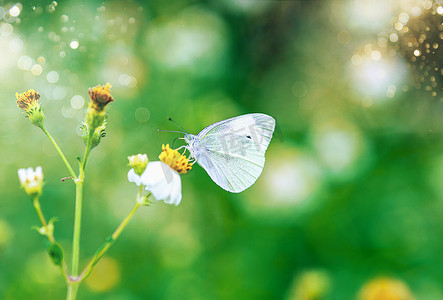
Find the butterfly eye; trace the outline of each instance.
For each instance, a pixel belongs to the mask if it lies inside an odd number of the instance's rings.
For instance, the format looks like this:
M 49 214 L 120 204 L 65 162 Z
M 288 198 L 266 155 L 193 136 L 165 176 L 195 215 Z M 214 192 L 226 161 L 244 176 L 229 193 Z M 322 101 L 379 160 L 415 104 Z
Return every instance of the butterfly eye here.
M 246 135 L 246 138 L 251 139 L 253 138 L 249 135 Z

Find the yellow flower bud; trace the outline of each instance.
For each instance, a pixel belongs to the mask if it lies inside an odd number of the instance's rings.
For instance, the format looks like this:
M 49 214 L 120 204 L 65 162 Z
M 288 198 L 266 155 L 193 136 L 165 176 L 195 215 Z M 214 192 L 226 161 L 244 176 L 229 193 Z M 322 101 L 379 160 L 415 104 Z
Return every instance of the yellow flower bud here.
M 102 111 L 107 104 L 114 101 L 113 97 L 110 93 L 111 84 L 107 83 L 106 85 L 102 87 L 103 86 L 99 85 L 93 88 L 88 89 L 88 93 L 90 97 L 91 100 L 90 107 L 98 111 Z
M 106 114 L 104 109 L 106 105 L 114 100 L 110 92 L 111 85 L 108 83 L 104 86 L 99 85 L 93 88 L 88 89 L 88 93 L 91 100 L 88 106 L 85 121 L 86 126 L 84 126 L 86 133 L 83 138 L 86 144 L 88 143 L 89 139 L 93 139 L 90 141 L 92 147 L 97 146 L 100 142 L 101 137 L 103 137 L 106 126 Z
M 134 172 L 138 175 L 142 175 L 145 170 L 148 163 L 148 158 L 146 154 L 136 154 L 138 155 L 133 155 L 128 157 L 129 162 L 129 166 L 134 169 Z
M 16 93 L 17 102 L 17 106 L 22 109 L 26 112 L 32 124 L 41 128 L 43 128 L 43 123 L 45 119 L 45 115 L 44 114 L 41 106 L 38 101 L 41 95 L 36 91 L 31 89 L 27 91 L 22 93 Z

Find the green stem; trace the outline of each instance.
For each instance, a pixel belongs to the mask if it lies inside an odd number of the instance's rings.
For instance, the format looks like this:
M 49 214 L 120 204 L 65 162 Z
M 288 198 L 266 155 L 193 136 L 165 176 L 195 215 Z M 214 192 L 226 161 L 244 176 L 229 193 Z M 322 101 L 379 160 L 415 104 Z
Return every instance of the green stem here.
M 83 163 L 82 167 L 83 171 L 87 168 L 86 167 L 89 157 L 92 147 L 92 142 L 93 132 L 90 132 L 89 135 L 87 145 L 85 149 L 84 160 L 83 158 Z
M 45 218 L 43 214 L 39 203 L 39 199 L 36 197 L 34 198 L 33 199 L 33 204 L 41 223 L 45 230 L 45 232 L 50 233 L 47 236 L 50 242 L 53 243 L 55 240 L 53 236 L 53 233 L 48 231 L 48 225 Z
M 79 286 L 79 282 L 71 280 L 72 278 L 76 278 L 78 274 L 78 270 L 80 247 L 81 218 L 82 212 L 82 201 L 83 185 L 84 173 L 82 167 L 80 167 L 80 173 L 79 178 L 75 180 L 76 188 L 75 212 L 74 221 L 74 227 L 72 249 L 71 274 L 72 277 L 68 281 L 67 300 L 75 300 Z
M 83 172 L 81 172 L 80 178 L 76 180 L 76 192 L 75 209 L 74 224 L 74 228 L 72 248 L 72 252 L 71 275 L 76 277 L 78 274 L 79 252 L 80 250 L 80 237 L 81 227 L 82 205 L 83 179 Z
M 68 284 L 68 288 L 66 300 L 75 300 L 76 298 L 79 285 L 79 282 L 71 282 Z
M 64 162 L 70 174 L 73 178 L 74 179 L 76 179 L 76 176 L 74 171 L 63 153 L 53 138 L 43 125 L 41 128 L 43 131 L 48 137 Z
M 95 265 L 97 264 L 107 251 L 117 239 L 132 217 L 141 204 L 138 200 L 135 205 L 130 212 L 114 232 L 107 240 L 102 246 L 95 254 L 94 256 L 85 268 L 80 276 L 82 280 L 86 279 L 90 274 Z
M 85 170 L 91 149 L 91 141 L 92 135 L 90 134 L 86 148 L 82 164 L 80 164 L 80 172 L 78 178 L 75 179 L 76 189 L 75 211 L 74 222 L 74 227 L 72 249 L 71 276 L 70 280 L 68 284 L 67 299 L 75 300 L 79 286 L 80 282 L 78 279 L 78 270 L 80 254 L 80 243 L 81 225 L 82 211 L 83 187 L 85 175 Z

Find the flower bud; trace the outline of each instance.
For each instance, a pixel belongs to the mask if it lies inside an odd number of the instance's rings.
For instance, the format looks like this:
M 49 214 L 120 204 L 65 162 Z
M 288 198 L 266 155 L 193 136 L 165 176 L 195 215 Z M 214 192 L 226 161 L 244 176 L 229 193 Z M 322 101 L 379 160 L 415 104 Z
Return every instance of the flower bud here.
M 25 191 L 31 198 L 35 198 L 40 196 L 42 191 L 43 183 L 43 174 L 42 169 L 39 165 L 35 170 L 35 172 L 32 168 L 24 169 L 18 169 L 18 175 L 21 186 L 23 187 Z
M 26 112 L 32 124 L 38 127 L 43 128 L 43 123 L 45 119 L 45 115 L 44 114 L 41 106 L 38 101 L 41 95 L 36 91 L 31 89 L 27 91 L 20 94 L 16 93 L 17 102 L 17 106 Z
M 99 85 L 93 88 L 88 89 L 88 93 L 91 100 L 88 106 L 86 117 L 86 123 L 93 132 L 97 127 L 104 125 L 105 119 L 105 113 L 104 109 L 106 105 L 114 100 L 110 92 L 111 85 L 108 83 L 104 86 Z
M 107 83 L 106 85 L 102 87 L 103 86 L 99 85 L 93 88 L 88 89 L 88 93 L 90 97 L 91 101 L 91 102 L 90 106 L 94 109 L 98 111 L 102 111 L 108 103 L 115 101 L 110 93 L 111 84 Z
M 128 165 L 132 168 L 134 169 L 135 174 L 140 175 L 142 175 L 145 170 L 148 163 L 148 158 L 146 154 L 136 154 L 138 155 L 133 155 L 128 157 L 129 163 Z
M 54 223 L 55 219 L 52 219 L 48 222 L 47 226 L 38 227 L 36 226 L 35 228 L 38 232 L 40 234 L 48 237 L 53 236 L 54 230 Z

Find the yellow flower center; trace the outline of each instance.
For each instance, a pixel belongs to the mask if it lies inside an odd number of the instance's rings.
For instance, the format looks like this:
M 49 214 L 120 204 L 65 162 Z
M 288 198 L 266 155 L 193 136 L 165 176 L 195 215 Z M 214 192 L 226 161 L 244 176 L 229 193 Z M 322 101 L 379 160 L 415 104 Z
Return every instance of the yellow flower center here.
M 182 173 L 186 174 L 192 167 L 192 163 L 189 163 L 187 157 L 183 155 L 182 155 L 176 150 L 170 148 L 168 143 L 166 146 L 162 144 L 162 151 L 160 155 L 159 154 L 159 159 L 163 162 L 167 164 L 173 169 L 177 171 L 178 173 Z
M 38 101 L 40 97 L 40 94 L 36 91 L 32 89 L 31 89 L 27 91 L 22 93 L 16 93 L 17 102 L 17 106 L 27 112 L 29 112 L 32 108 L 40 106 L 39 105 Z

